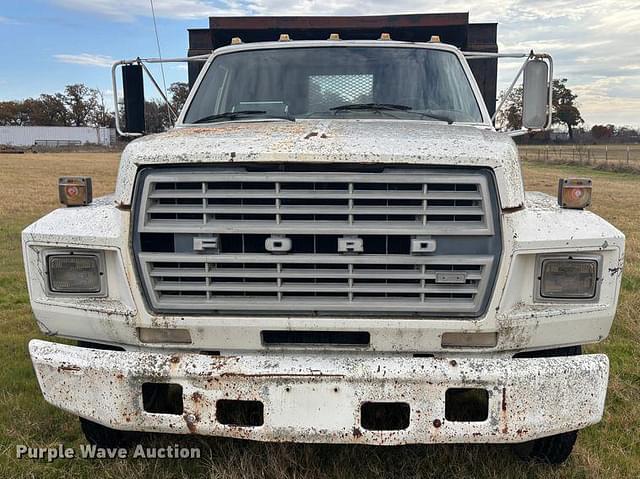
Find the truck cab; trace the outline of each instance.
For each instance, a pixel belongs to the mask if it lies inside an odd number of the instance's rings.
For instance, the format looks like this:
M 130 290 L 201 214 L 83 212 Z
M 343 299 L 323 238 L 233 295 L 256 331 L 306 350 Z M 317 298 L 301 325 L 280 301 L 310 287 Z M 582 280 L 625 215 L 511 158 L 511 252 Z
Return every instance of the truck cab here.
M 387 36 L 372 40 L 292 41 L 284 34 L 278 42 L 242 43 L 239 39 L 209 55 L 172 130 L 132 141 L 123 152 L 114 195 L 52 212 L 23 231 L 23 246 L 32 310 L 42 330 L 50 336 L 77 340 L 77 345 L 33 339 L 29 349 L 45 400 L 78 416 L 89 440 L 97 444 L 121 444 L 135 431 L 224 436 L 266 441 L 378 444 L 445 443 L 513 443 L 522 456 L 560 463 L 570 454 L 578 430 L 602 419 L 608 379 L 608 358 L 602 354 L 580 354 L 582 345 L 605 339 L 618 303 L 625 235 L 585 208 L 586 182 L 561 184 L 560 199 L 524 190 L 517 147 L 509 135 L 496 130 L 463 51 L 439 42 L 399 42 Z

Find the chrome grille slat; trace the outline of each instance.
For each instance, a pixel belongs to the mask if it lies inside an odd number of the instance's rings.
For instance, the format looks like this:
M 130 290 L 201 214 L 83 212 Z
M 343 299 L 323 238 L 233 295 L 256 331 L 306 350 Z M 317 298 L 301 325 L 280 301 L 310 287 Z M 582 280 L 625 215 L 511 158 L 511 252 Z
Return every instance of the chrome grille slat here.
M 458 174 L 454 176 L 437 172 L 412 171 L 407 174 L 391 173 L 316 172 L 309 174 L 290 172 L 251 172 L 239 173 L 222 170 L 216 173 L 205 172 L 200 175 L 155 173 L 148 175 L 144 186 L 142 210 L 137 228 L 141 232 L 156 232 L 174 225 L 180 232 L 249 232 L 289 223 L 299 231 L 321 225 L 329 231 L 338 232 L 346 225 L 359 227 L 361 233 L 382 232 L 388 228 L 378 228 L 380 221 L 404 234 L 440 234 L 493 235 L 493 222 L 489 208 L 488 185 L 485 176 L 474 174 Z
M 170 277 L 231 278 L 235 277 L 256 278 L 309 278 L 328 279 L 332 278 L 341 279 L 359 279 L 376 278 L 383 274 L 388 279 L 427 280 L 436 279 L 436 273 L 422 273 L 418 271 L 396 270 L 372 270 L 366 273 L 362 272 L 336 271 L 326 271 L 310 269 L 303 269 L 296 271 L 284 271 L 278 272 L 276 267 L 272 270 L 258 269 L 227 268 L 220 270 L 187 270 L 183 268 L 154 268 L 150 272 L 150 277 Z M 476 273 L 466 274 L 468 280 L 481 280 L 481 275 Z
M 495 251 L 480 248 L 477 252 L 458 254 L 457 250 L 477 237 L 492 239 L 497 231 L 489 176 L 469 170 L 457 172 L 421 169 L 384 169 L 376 172 L 330 171 L 249 171 L 241 166 L 213 167 L 146 171 L 137 187 L 139 203 L 135 216 L 134 234 L 140 275 L 151 306 L 157 312 L 284 314 L 293 312 L 309 314 L 348 314 L 458 315 L 477 316 L 486 300 L 497 259 Z M 296 246 L 286 254 L 272 254 L 264 249 L 265 238 L 271 235 L 289 238 Z M 336 248 L 338 238 L 349 236 L 364 238 L 365 250 L 359 254 L 339 254 Z M 434 254 L 410 254 L 410 238 L 434 238 L 440 245 Z M 195 237 L 217 237 L 219 251 L 197 251 L 191 248 Z M 168 250 L 144 249 L 143 236 L 167 243 Z M 467 240 L 457 244 L 456 238 Z M 446 242 L 454 242 L 448 250 Z
M 240 311 L 267 311 L 273 314 L 282 314 L 286 312 L 306 313 L 310 311 L 331 313 L 338 314 L 345 313 L 365 315 L 386 313 L 387 314 L 414 314 L 420 311 L 416 306 L 420 303 L 404 298 L 386 298 L 382 301 L 373 301 L 369 299 L 362 301 L 355 301 L 339 303 L 334 299 L 328 299 L 300 296 L 290 298 L 274 299 L 257 298 L 251 300 L 252 310 L 245 309 Z M 430 301 L 434 310 L 452 310 L 453 307 L 458 312 L 473 314 L 476 308 L 466 300 L 448 299 L 444 301 Z M 224 313 L 237 311 L 238 298 L 219 298 L 207 308 L 206 313 Z M 194 297 L 181 297 L 177 296 L 170 298 L 175 308 L 187 312 L 202 312 L 202 308 L 194 304 Z M 314 301 L 311 305 L 314 309 L 310 309 L 309 301 Z M 240 300 L 246 302 L 246 298 Z
M 286 230 L 286 234 L 308 234 L 311 230 L 317 234 L 399 234 L 416 234 L 415 224 L 405 222 L 388 222 L 380 220 L 360 221 L 356 224 L 350 224 L 346 221 L 320 222 L 309 222 L 283 220 L 278 223 L 254 220 L 241 222 L 216 220 L 214 224 L 203 224 L 202 220 L 183 221 L 167 220 L 161 220 L 145 227 L 145 232 L 154 233 L 166 232 L 179 233 L 249 233 L 282 234 Z M 433 222 L 427 234 L 436 235 L 447 234 L 451 229 L 451 222 Z
M 351 264 L 358 265 L 366 264 L 381 265 L 385 264 L 406 265 L 424 264 L 453 266 L 464 265 L 484 265 L 494 260 L 489 256 L 474 256 L 458 255 L 433 257 L 429 256 L 381 255 L 374 254 L 360 255 L 329 255 L 311 254 L 277 255 L 251 253 L 233 254 L 199 255 L 184 253 L 176 253 L 170 255 L 170 261 L 181 263 L 224 263 L 311 264 L 315 263 L 322 264 Z M 166 253 L 143 253 L 139 255 L 144 262 L 156 261 L 160 262 L 168 259 Z
M 154 199 L 227 198 L 272 198 L 276 196 L 275 190 L 224 190 L 206 191 L 205 193 L 188 190 L 155 190 L 149 195 L 149 199 Z M 280 191 L 277 196 L 282 199 L 305 199 L 314 194 L 317 198 L 335 199 L 387 199 L 388 190 L 380 191 L 346 193 L 342 191 L 324 190 L 295 190 L 291 191 Z M 462 191 L 452 192 L 443 191 L 424 193 L 418 192 L 395 190 L 393 194 L 394 199 L 413 199 L 417 200 L 430 199 L 482 200 L 483 196 L 479 193 Z
M 221 283 L 209 285 L 163 281 L 157 281 L 154 286 L 155 291 L 196 291 L 227 292 L 231 291 L 258 292 L 306 292 L 312 295 L 316 293 L 331 292 L 346 294 L 350 292 L 359 293 L 429 293 L 458 294 L 473 294 L 477 292 L 477 287 L 447 287 L 439 285 L 434 285 L 426 287 L 416 287 L 411 285 L 395 284 L 386 284 L 382 286 L 360 286 L 356 285 L 345 287 L 345 283 L 317 283 L 311 282 L 299 285 L 283 283 L 279 286 L 276 282 L 266 283 L 249 283 L 245 282 L 231 283 Z
M 223 214 L 227 213 L 248 214 L 310 214 L 321 215 L 334 214 L 338 215 L 359 214 L 365 215 L 378 214 L 392 216 L 387 207 L 355 206 L 351 208 L 340 208 L 325 206 L 306 207 L 293 205 L 277 207 L 267 206 L 206 206 L 208 207 L 159 205 L 148 208 L 147 213 L 151 214 L 156 213 L 190 213 Z M 418 208 L 397 206 L 393 208 L 393 214 L 410 215 L 432 214 L 437 215 L 484 215 L 482 208 L 460 208 L 442 207 Z

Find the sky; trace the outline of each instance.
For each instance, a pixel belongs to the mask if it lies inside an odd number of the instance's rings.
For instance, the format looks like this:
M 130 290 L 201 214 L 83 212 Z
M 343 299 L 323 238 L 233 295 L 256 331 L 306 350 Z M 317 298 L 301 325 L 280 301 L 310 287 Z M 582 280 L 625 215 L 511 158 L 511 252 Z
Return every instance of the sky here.
M 545 51 L 554 57 L 556 78 L 567 78 L 569 87 L 578 95 L 578 103 L 587 126 L 603 123 L 640 127 L 640 0 L 478 0 L 474 1 L 408 0 L 221 0 L 154 0 L 162 56 L 185 56 L 188 45 L 187 28 L 207 28 L 209 15 L 354 15 L 408 13 L 469 12 L 470 22 L 498 22 L 498 41 L 500 52 Z M 118 59 L 158 56 L 149 0 L 0 0 L 0 100 L 20 99 L 63 90 L 66 84 L 81 83 L 103 91 L 107 100 L 112 100 L 109 64 Z M 499 88 L 507 87 L 520 65 L 515 62 L 501 60 L 499 70 Z M 166 82 L 187 81 L 186 67 L 182 64 L 170 64 L 165 67 Z

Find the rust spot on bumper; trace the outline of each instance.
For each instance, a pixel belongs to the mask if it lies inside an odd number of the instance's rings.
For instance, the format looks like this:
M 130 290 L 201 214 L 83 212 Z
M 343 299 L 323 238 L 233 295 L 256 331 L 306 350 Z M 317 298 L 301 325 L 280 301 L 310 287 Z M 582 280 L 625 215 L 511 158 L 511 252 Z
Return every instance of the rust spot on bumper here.
M 229 372 L 220 374 L 220 377 L 226 377 L 231 378 L 235 377 L 256 378 L 337 378 L 341 379 L 345 377 L 344 375 L 338 374 L 298 373 L 259 373 L 255 374 L 249 373 L 241 373 Z
M 72 365 L 62 365 L 58 367 L 58 370 L 59 372 L 64 371 L 79 371 L 82 369 L 78 366 Z

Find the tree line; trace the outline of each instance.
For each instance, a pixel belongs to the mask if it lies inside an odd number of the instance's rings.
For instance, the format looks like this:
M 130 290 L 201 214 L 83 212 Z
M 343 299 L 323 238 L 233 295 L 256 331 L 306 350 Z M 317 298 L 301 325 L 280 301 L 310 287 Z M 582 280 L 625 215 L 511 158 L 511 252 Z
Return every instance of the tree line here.
M 65 87 L 63 91 L 51 94 L 43 93 L 36 97 L 23 100 L 0 101 L 0 126 L 74 126 L 111 127 L 115 126 L 114 112 L 106 106 L 104 93 L 98 89 L 90 88 L 83 84 L 72 84 Z M 145 101 L 145 118 L 147 131 L 152 133 L 166 130 L 172 125 L 172 121 L 167 113 L 167 109 L 164 101 L 153 99 Z M 182 82 L 175 82 L 169 87 L 168 97 L 174 111 L 179 112 L 183 106 L 189 92 L 188 85 Z M 118 113 L 124 122 L 124 112 L 120 107 Z
M 114 117 L 105 104 L 103 93 L 99 90 L 90 88 L 82 84 L 67 85 L 62 93 L 48 94 L 44 93 L 35 98 L 29 98 L 19 101 L 6 101 L 0 102 L 0 125 L 5 126 L 111 126 Z
M 592 141 L 603 142 L 627 142 L 640 140 L 640 131 L 624 126 L 619 127 L 612 124 L 603 125 L 597 124 L 588 129 L 584 129 L 584 120 L 577 104 L 578 95 L 574 93 L 567 85 L 567 78 L 553 80 L 552 101 L 552 124 L 566 126 L 570 142 L 587 142 Z M 522 109 L 523 87 L 521 86 L 512 91 L 497 117 L 497 126 L 506 130 L 516 130 L 522 128 Z M 531 135 L 533 140 L 549 140 L 548 131 Z M 500 96 L 504 96 L 506 92 L 502 92 Z

